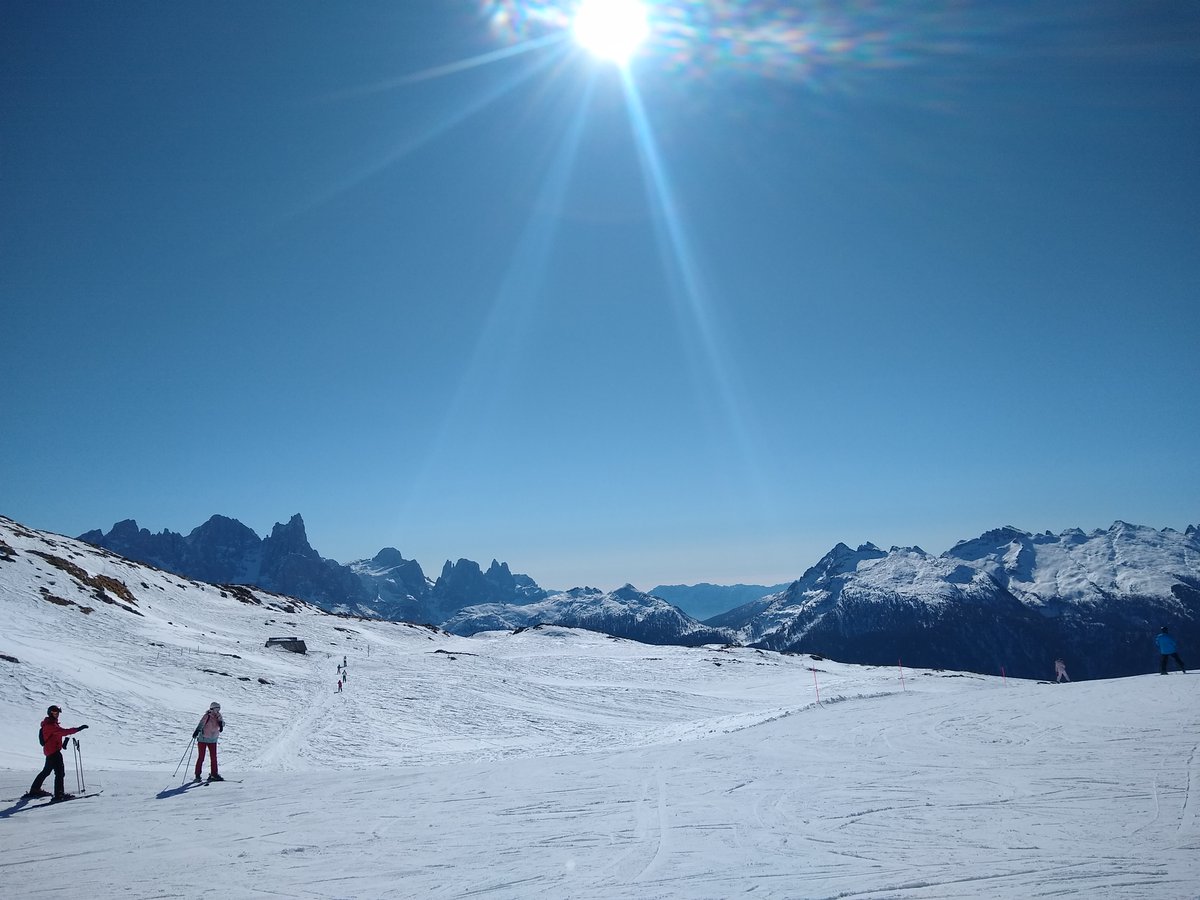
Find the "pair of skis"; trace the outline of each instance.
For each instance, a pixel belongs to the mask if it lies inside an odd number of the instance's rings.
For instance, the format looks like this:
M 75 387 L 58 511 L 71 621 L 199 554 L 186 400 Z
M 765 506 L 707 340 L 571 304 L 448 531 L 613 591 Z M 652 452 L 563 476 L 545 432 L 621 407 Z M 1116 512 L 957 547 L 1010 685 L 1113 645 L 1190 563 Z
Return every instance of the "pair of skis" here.
M 73 795 L 56 800 L 52 797 L 48 799 L 41 797 L 31 797 L 24 795 L 11 802 L 17 804 L 5 815 L 41 808 L 56 806 L 75 800 L 98 796 L 104 792 L 101 790 L 88 793 Z

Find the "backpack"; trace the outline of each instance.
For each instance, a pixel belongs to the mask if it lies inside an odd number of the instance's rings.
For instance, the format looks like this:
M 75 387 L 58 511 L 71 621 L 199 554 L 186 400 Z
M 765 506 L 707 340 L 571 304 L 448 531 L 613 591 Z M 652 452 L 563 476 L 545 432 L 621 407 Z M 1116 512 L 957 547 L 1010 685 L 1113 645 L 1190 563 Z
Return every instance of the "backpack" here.
M 38 741 L 39 745 L 44 746 L 44 738 L 41 725 L 39 725 L 38 732 Z

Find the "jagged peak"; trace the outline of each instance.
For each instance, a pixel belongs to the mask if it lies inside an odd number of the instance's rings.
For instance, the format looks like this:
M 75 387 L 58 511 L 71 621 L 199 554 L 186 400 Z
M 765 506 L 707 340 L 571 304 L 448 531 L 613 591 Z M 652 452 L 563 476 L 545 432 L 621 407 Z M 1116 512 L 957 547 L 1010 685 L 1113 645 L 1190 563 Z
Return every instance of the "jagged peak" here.
M 625 585 L 611 592 L 613 596 L 626 600 L 641 599 L 648 596 L 636 588 L 630 583 L 626 583 Z
M 603 591 L 597 588 L 589 586 L 577 586 L 550 596 L 561 596 L 574 598 L 594 597 L 603 595 Z
M 292 516 L 286 524 L 276 522 L 272 530 L 272 537 L 277 537 L 283 535 L 300 535 L 307 541 L 305 525 L 301 515 L 298 513 Z
M 242 525 L 243 523 L 236 519 L 219 514 L 214 514 L 199 527 L 203 527 L 203 525 L 216 524 L 229 524 Z
M 264 549 L 271 554 L 296 555 L 312 558 L 319 558 L 319 554 L 311 545 L 308 540 L 303 520 L 300 514 L 294 514 L 286 524 L 276 523 L 269 538 L 264 540 Z
M 1015 542 L 1026 543 L 1034 539 L 1034 535 L 1009 525 L 987 531 L 975 539 L 960 541 L 942 555 L 967 560 L 978 559 L 1008 547 Z
M 236 534 L 246 537 L 253 537 L 255 541 L 259 540 L 258 535 L 251 529 L 239 520 L 221 515 L 213 515 L 207 521 L 193 529 L 188 536 L 189 540 L 193 540 L 199 537 L 215 533 L 226 534 Z
M 446 559 L 437 582 L 439 589 L 451 589 L 454 584 L 473 583 L 483 578 L 483 573 L 477 562 L 464 558 L 460 558 L 455 562 Z
M 870 542 L 863 544 L 855 551 L 843 542 L 839 542 L 814 566 L 807 571 L 801 581 L 808 581 L 814 577 L 841 575 L 856 569 L 859 563 L 865 560 L 882 558 L 888 555 Z
M 393 547 L 384 547 L 372 558 L 372 562 L 380 566 L 393 567 L 403 564 L 405 560 L 400 551 Z
M 1014 542 L 1013 541 L 1031 537 L 1030 533 L 1011 525 L 1006 525 L 999 528 L 990 530 L 982 535 L 980 539 L 985 540 L 993 541 L 998 544 L 1002 542 L 1006 544 Z

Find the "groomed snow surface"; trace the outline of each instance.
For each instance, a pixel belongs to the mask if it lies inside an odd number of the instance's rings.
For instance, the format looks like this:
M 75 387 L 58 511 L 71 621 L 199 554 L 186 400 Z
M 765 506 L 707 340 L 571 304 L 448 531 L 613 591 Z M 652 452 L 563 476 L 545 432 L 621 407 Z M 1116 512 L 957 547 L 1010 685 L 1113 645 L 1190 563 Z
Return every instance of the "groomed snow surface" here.
M 333 617 L 259 592 L 254 603 L 57 538 L 5 527 L 0 560 L 0 652 L 20 661 L 0 667 L 0 897 L 593 898 L 1155 898 L 1200 898 L 1200 730 L 1194 674 L 1057 685 L 942 672 L 871 668 L 741 649 L 653 647 L 559 627 L 458 638 L 422 627 Z M 50 702 L 63 706 L 63 725 L 91 724 L 79 737 L 87 786 L 103 795 L 50 807 L 15 803 L 42 765 L 35 731 Z M 227 723 L 218 751 L 224 784 L 182 787 L 191 730 L 210 701 L 220 701 Z M 128 585 L 136 603 L 104 602 L 35 549 Z M 267 637 L 294 634 L 309 643 L 305 657 L 262 646 Z M 336 666 L 345 655 L 350 679 L 339 695 Z M 78 781 L 68 752 L 68 791 Z

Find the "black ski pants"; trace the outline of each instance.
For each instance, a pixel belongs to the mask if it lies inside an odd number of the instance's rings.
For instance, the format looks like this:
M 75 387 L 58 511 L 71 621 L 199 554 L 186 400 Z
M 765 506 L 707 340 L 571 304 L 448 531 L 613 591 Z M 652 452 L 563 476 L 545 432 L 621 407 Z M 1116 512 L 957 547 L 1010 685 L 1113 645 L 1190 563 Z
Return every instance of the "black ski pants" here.
M 50 773 L 54 772 L 54 796 L 62 796 L 64 792 L 65 767 L 61 750 L 46 756 L 45 766 L 33 783 L 30 793 L 37 793 L 42 787 L 43 782 Z
M 1178 665 L 1181 671 L 1186 671 L 1186 667 L 1177 652 L 1170 654 L 1161 654 L 1161 674 L 1167 674 L 1168 670 L 1168 660 L 1173 658 Z

